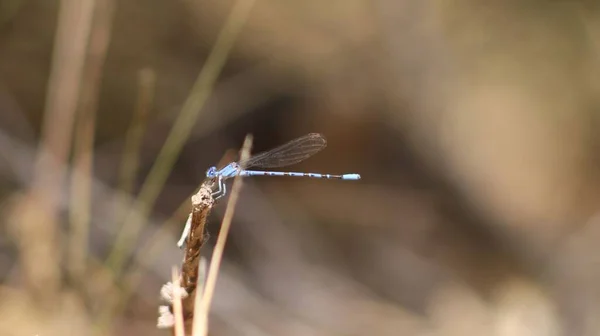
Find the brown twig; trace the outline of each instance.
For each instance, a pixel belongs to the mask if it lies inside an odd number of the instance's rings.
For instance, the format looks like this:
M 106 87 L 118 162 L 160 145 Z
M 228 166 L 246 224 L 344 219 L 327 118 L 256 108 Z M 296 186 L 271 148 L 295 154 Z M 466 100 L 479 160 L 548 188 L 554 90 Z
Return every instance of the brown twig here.
M 192 197 L 192 211 L 190 215 L 191 229 L 186 241 L 186 245 L 184 259 L 182 266 L 182 287 L 190 294 L 196 289 L 198 278 L 198 268 L 200 261 L 200 250 L 206 240 L 206 236 L 205 229 L 208 216 L 215 202 L 211 194 L 212 190 L 211 186 L 212 182 L 209 181 L 204 183 L 197 194 Z M 190 307 L 193 309 L 193 305 Z

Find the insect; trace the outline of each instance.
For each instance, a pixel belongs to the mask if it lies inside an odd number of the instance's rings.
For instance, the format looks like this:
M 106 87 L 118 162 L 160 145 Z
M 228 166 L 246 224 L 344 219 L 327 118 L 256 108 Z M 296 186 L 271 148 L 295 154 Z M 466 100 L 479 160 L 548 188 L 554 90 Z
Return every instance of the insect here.
M 225 180 L 232 178 L 238 175 L 243 176 L 280 176 L 303 177 L 326 179 L 357 180 L 361 178 L 359 174 L 344 174 L 340 175 L 298 172 L 265 171 L 257 170 L 248 170 L 248 168 L 276 168 L 288 166 L 298 163 L 307 159 L 325 148 L 327 144 L 325 137 L 321 134 L 315 133 L 311 133 L 293 140 L 273 149 L 253 156 L 243 162 L 232 162 L 219 170 L 214 166 L 209 168 L 206 173 L 206 177 L 212 179 L 216 179 L 217 189 L 213 194 L 214 199 L 218 199 L 226 195 L 226 189 Z

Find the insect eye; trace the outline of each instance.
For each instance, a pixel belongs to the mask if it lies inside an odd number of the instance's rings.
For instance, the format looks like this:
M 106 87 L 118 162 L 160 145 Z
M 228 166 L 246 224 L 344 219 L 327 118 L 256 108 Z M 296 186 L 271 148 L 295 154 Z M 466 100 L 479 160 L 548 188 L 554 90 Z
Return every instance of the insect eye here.
M 206 175 L 206 176 L 211 178 L 214 177 L 215 177 L 216 173 L 216 167 L 212 166 L 214 167 L 211 167 L 207 170 Z

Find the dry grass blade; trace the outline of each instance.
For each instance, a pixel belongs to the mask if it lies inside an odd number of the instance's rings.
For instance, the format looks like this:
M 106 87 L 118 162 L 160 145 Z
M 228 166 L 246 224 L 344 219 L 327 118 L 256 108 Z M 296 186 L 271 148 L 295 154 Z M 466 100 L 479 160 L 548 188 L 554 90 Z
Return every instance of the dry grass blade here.
M 71 277 L 80 281 L 85 273 L 85 267 L 88 250 L 88 241 L 91 207 L 91 195 L 93 171 L 93 150 L 95 131 L 96 113 L 104 63 L 109 45 L 114 11 L 114 4 L 113 0 L 108 0 L 96 3 L 88 49 L 88 60 L 84 68 L 81 92 L 81 100 L 74 144 L 74 172 L 71 177 L 71 202 L 70 211 L 71 233 L 69 242 L 68 265 Z
M 242 186 L 242 177 L 239 175 L 235 177 L 230 194 L 230 198 L 224 216 L 213 253 L 204 290 L 201 299 L 199 299 L 199 293 L 195 293 L 200 305 L 196 306 L 193 330 L 193 335 L 198 336 L 205 336 L 208 332 L 208 315 L 210 306 L 214 293 L 217 278 L 225 246 L 228 233 L 230 229 L 236 205 Z M 247 135 L 240 154 L 240 162 L 244 162 L 249 158 L 253 139 L 251 135 Z
M 172 274 L 172 281 L 174 290 L 173 293 L 173 304 L 174 326 L 174 332 L 175 336 L 181 336 L 185 335 L 184 330 L 183 317 L 183 313 L 181 297 L 181 290 L 178 272 L 176 267 L 173 267 Z
M 129 213 L 116 239 L 114 247 L 109 256 L 107 263 L 115 272 L 119 272 L 126 257 L 130 254 L 135 238 L 143 226 L 144 221 L 157 198 L 167 178 L 171 168 L 188 138 L 199 114 L 211 93 L 218 76 L 225 64 L 226 59 L 254 4 L 254 0 L 239 0 L 234 6 L 215 44 L 188 97 L 151 170 L 141 189 L 139 197 L 134 206 L 142 215 L 135 211 Z
M 86 54 L 85 52 L 92 20 L 94 1 L 61 0 L 50 77 L 48 86 L 45 116 L 41 141 L 35 164 L 33 181 L 30 193 L 18 210 L 16 219 L 11 220 L 16 233 L 25 279 L 29 280 L 31 289 L 42 297 L 52 297 L 58 289 L 60 282 L 58 228 L 58 197 L 65 177 L 64 166 L 71 150 L 73 127 L 81 83 L 81 77 Z

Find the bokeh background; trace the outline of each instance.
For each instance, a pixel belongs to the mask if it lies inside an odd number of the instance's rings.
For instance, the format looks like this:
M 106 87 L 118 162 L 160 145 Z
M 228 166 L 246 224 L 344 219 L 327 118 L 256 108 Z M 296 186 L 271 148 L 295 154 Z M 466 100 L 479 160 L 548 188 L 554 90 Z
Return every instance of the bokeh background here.
M 168 331 L 156 329 L 160 286 L 170 279 L 172 266 L 181 263 L 182 252 L 175 245 L 189 209 L 189 197 L 203 180 L 207 167 L 232 158 L 247 133 L 254 134 L 254 151 L 265 150 L 310 132 L 324 133 L 329 141 L 327 149 L 292 170 L 331 173 L 361 173 L 361 182 L 271 178 L 246 179 L 236 213 L 211 312 L 210 335 L 600 335 L 600 224 L 596 216 L 600 207 L 600 140 L 595 133 L 600 124 L 600 9 L 595 1 L 255 0 L 124 1 L 110 0 L 0 0 L 0 335 L 165 335 Z M 222 201 L 211 215 L 206 256 L 210 255 L 226 203 Z M 177 123 L 187 132 L 177 132 L 183 145 L 162 149 Z M 221 38 L 233 44 L 209 57 Z M 154 167 L 169 168 L 163 183 Z

